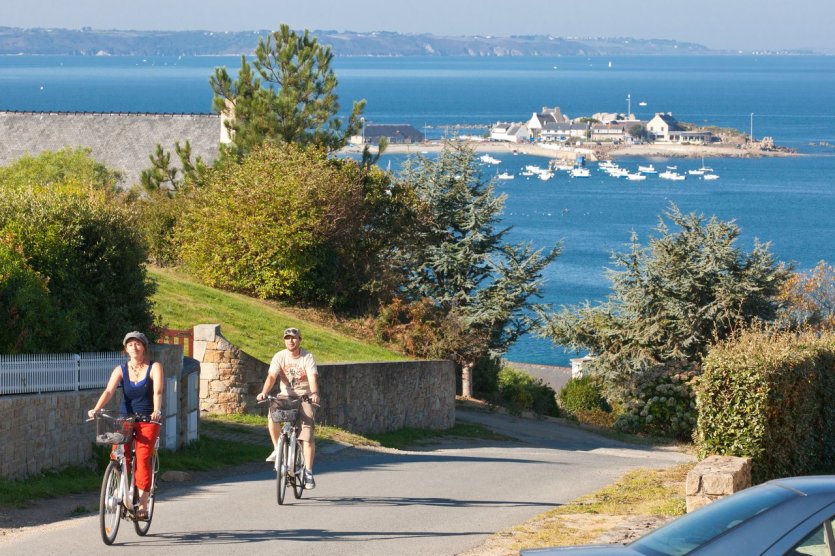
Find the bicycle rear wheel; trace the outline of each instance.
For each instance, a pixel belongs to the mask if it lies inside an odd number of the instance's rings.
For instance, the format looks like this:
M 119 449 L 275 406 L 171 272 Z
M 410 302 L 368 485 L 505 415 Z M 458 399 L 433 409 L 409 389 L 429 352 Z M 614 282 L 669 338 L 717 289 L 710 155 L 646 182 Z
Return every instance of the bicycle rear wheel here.
M 134 520 L 134 527 L 137 535 L 142 536 L 146 535 L 150 527 L 153 516 L 155 500 L 156 480 L 156 474 L 159 467 L 158 456 L 155 452 L 152 459 L 152 482 L 150 490 L 147 508 L 148 514 L 147 520 Z
M 302 496 L 304 491 L 304 476 L 305 462 L 301 443 L 296 439 L 295 445 L 294 468 L 293 489 L 294 497 L 299 500 Z
M 277 478 L 277 501 L 280 506 L 284 503 L 286 490 L 287 468 L 289 464 L 288 459 L 288 448 L 287 441 L 284 435 L 282 435 L 279 440 L 277 452 L 277 464 L 276 468 Z
M 111 545 L 114 541 L 116 537 L 120 523 L 120 519 L 122 511 L 122 505 L 119 499 L 119 489 L 121 477 L 121 469 L 119 464 L 112 460 L 108 465 L 104 473 L 100 496 L 99 513 L 100 530 L 103 542 L 107 545 Z

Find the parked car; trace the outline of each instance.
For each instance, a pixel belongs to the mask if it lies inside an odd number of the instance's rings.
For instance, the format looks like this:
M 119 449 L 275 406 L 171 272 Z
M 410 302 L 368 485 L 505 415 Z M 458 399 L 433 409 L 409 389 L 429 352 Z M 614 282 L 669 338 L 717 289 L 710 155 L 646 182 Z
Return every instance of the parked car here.
M 818 555 L 835 556 L 835 475 L 787 478 L 774 480 L 739 492 L 711 503 L 693 512 L 683 516 L 627 545 L 595 545 L 524 550 L 522 555 L 566 555 L 659 556 L 697 554 L 744 556 L 753 555 Z

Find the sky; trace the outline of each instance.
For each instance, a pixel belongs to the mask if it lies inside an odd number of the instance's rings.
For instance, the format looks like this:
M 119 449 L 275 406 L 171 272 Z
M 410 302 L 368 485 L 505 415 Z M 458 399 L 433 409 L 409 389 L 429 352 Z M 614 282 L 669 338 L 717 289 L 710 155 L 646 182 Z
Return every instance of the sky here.
M 140 30 L 200 30 L 223 31 L 272 30 L 285 22 L 295 29 L 354 31 L 394 31 L 402 33 L 430 33 L 440 35 L 549 35 L 557 37 L 623 37 L 666 39 L 697 43 L 714 49 L 755 50 L 810 49 L 835 53 L 835 0 L 431 0 L 21 0 L 0 0 L 0 27 L 38 27 Z

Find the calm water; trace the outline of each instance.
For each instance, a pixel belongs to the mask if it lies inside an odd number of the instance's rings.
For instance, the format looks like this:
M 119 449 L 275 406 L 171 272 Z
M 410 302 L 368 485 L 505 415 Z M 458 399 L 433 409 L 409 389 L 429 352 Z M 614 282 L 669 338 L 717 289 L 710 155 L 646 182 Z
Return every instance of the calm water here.
M 722 178 L 711 183 L 691 178 L 683 182 L 668 182 L 652 177 L 643 182 L 616 180 L 593 168 L 591 179 L 571 179 L 562 174 L 547 183 L 518 175 L 525 164 L 544 164 L 541 158 L 505 155 L 500 166 L 484 167 L 486 178 L 501 170 L 517 175 L 515 180 L 497 182 L 498 189 L 508 195 L 505 220 L 514 226 L 510 237 L 544 247 L 563 240 L 564 252 L 548 271 L 543 301 L 557 306 L 600 301 L 610 292 L 604 272 L 613 250 L 623 251 L 633 229 L 644 243 L 664 209 L 673 201 L 682 209 L 735 220 L 742 229 L 741 247 L 750 248 L 755 238 L 770 242 L 777 257 L 808 270 L 819 260 L 835 261 L 835 149 L 810 144 L 835 140 L 835 57 L 620 57 L 593 59 L 572 57 L 487 59 L 449 58 L 335 59 L 340 98 L 345 109 L 356 99 L 367 99 L 366 120 L 381 123 L 409 123 L 438 138 L 450 124 L 481 126 L 500 120 L 522 121 L 543 106 L 559 106 L 570 116 L 627 110 L 627 95 L 631 95 L 632 112 L 646 120 L 656 111 L 671 112 L 678 120 L 750 130 L 752 122 L 754 137 L 772 136 L 778 144 L 799 149 L 804 157 L 777 159 L 705 159 Z M 238 57 L 143 58 L 20 57 L 0 57 L 0 110 L 211 112 L 211 92 L 207 83 L 214 67 L 239 68 Z M 542 364 L 567 364 L 569 354 L 541 339 L 525 338 L 510 350 L 509 359 Z M 700 161 L 673 161 L 652 160 L 656 167 L 677 163 L 681 171 L 698 166 Z M 392 155 L 382 159 L 396 169 L 405 157 Z M 632 168 L 647 160 L 623 159 L 618 162 Z

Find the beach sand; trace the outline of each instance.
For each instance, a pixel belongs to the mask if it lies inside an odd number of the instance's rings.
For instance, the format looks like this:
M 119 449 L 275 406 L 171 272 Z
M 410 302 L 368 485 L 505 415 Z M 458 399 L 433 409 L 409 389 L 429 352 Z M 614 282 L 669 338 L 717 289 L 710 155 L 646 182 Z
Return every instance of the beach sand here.
M 516 144 L 504 142 L 478 141 L 458 141 L 477 152 L 490 153 L 523 154 L 574 161 L 579 156 L 583 156 L 588 160 L 600 160 L 627 156 L 634 157 L 680 158 L 719 157 L 742 158 L 799 156 L 796 152 L 785 150 L 764 150 L 755 145 L 751 147 L 733 144 L 693 145 L 653 143 L 634 145 L 602 145 L 590 147 L 566 147 L 525 143 Z M 389 154 L 419 154 L 440 151 L 444 144 L 440 141 L 430 141 L 425 143 L 405 144 L 389 144 L 385 152 Z M 342 149 L 342 153 L 361 153 L 361 147 L 354 145 Z M 376 153 L 376 147 L 371 146 L 372 153 Z

